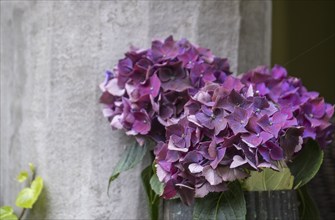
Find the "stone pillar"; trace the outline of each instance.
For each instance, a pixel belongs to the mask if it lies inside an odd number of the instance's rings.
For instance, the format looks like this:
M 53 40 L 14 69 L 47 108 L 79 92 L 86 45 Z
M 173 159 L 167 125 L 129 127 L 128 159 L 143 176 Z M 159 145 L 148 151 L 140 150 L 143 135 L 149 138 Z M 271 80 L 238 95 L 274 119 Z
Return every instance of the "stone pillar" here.
M 269 63 L 270 40 L 271 1 L 254 1 L 247 3 L 243 1 L 150 1 L 133 0 L 121 1 L 1 1 L 1 170 L 0 205 L 14 205 L 16 195 L 23 186 L 15 181 L 16 174 L 22 169 L 27 169 L 28 162 L 33 162 L 37 167 L 38 174 L 44 178 L 45 188 L 40 199 L 28 217 L 34 219 L 142 219 L 148 217 L 144 192 L 140 180 L 140 172 L 146 162 L 129 172 L 122 174 L 112 185 L 109 198 L 106 193 L 109 175 L 124 150 L 128 139 L 120 132 L 112 131 L 102 116 L 98 102 L 100 92 L 97 85 L 103 80 L 103 70 L 112 68 L 131 44 L 142 47 L 149 47 L 151 39 L 157 37 L 164 38 L 171 34 L 177 39 L 185 37 L 202 46 L 211 48 L 215 54 L 230 58 L 233 71 L 242 71 L 248 64 Z

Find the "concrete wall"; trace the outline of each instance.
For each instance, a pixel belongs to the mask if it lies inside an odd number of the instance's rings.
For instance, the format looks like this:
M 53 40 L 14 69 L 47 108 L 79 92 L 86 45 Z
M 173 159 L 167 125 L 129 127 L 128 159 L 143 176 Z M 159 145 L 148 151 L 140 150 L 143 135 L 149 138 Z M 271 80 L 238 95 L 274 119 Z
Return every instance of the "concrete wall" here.
M 22 169 L 27 168 L 28 162 L 33 162 L 38 168 L 38 174 L 45 179 L 45 189 L 40 200 L 29 215 L 30 219 L 147 219 L 146 202 L 139 175 L 146 162 L 121 177 L 112 184 L 110 199 L 106 193 L 108 178 L 127 143 L 127 138 L 123 136 L 122 132 L 112 131 L 101 114 L 98 99 L 100 92 L 97 85 L 103 80 L 103 71 L 113 66 L 131 44 L 143 47 L 148 47 L 152 38 L 159 37 L 164 38 L 172 33 L 177 39 L 185 37 L 198 44 L 212 49 L 217 55 L 229 57 L 234 70 L 258 63 L 269 63 L 270 40 L 271 1 L 254 1 L 247 3 L 240 1 L 152 1 L 114 1 L 1 1 L 1 173 L 0 205 L 14 205 L 15 198 L 22 186 L 15 181 L 16 174 Z

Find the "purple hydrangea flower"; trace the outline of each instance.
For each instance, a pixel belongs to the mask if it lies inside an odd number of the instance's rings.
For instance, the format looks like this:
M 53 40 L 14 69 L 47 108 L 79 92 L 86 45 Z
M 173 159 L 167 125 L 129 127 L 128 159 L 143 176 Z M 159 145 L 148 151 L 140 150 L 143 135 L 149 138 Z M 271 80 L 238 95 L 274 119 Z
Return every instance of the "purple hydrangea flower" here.
M 253 69 L 242 75 L 241 81 L 245 84 L 252 87 L 260 96 L 273 101 L 280 110 L 283 115 L 287 115 L 286 120 L 281 115 L 278 120 L 286 121 L 284 127 L 287 128 L 294 126 L 299 126 L 303 127 L 303 139 L 311 138 L 318 141 L 321 147 L 323 147 L 328 144 L 332 134 L 329 132 L 333 127 L 330 122 L 329 122 L 334 113 L 334 106 L 324 102 L 324 99 L 316 92 L 310 92 L 303 86 L 301 80 L 288 76 L 286 69 L 276 64 L 272 69 L 262 66 Z M 271 128 L 265 124 L 269 123 L 265 117 L 260 122 L 264 128 L 267 127 L 268 132 Z M 272 133 L 277 134 L 275 126 L 272 126 Z M 328 132 L 322 132 L 328 130 Z
M 157 176 L 164 185 L 163 197 L 167 199 L 179 195 L 185 204 L 191 204 L 195 197 L 203 197 L 210 192 L 221 192 L 227 190 L 228 182 L 248 178 L 248 170 L 260 170 L 264 168 L 278 169 L 278 164 L 294 159 L 308 139 L 316 140 L 322 147 L 330 143 L 335 127 L 329 122 L 334 113 L 334 106 L 329 104 L 316 92 L 309 92 L 298 78 L 288 76 L 286 69 L 276 64 L 271 70 L 263 65 L 236 77 L 231 75 L 227 59 L 215 57 L 209 49 L 199 47 L 184 39 L 176 41 L 171 36 L 163 41 L 157 40 L 152 42 L 151 48 L 145 50 L 133 48 L 125 54 L 112 71 L 107 71 L 104 82 L 100 86 L 102 93 L 100 101 L 103 105 L 103 115 L 108 118 L 112 128 L 125 130 L 126 134 L 136 136 L 139 142 L 143 140 L 143 136 L 147 136 L 156 141 L 157 145 L 154 150 Z
M 324 102 L 323 98 L 318 98 L 318 94 L 307 91 L 297 79 L 288 77 L 285 69 L 276 65 L 272 70 L 262 67 L 242 75 L 241 79 L 231 76 L 225 77 L 224 83 L 205 82 L 203 87 L 194 94 L 184 106 L 184 114 L 178 119 L 166 126 L 168 132 L 166 141 L 159 144 L 165 155 L 156 156 L 157 170 L 162 170 L 166 172 L 156 172 L 167 188 L 164 192 L 164 198 L 170 198 L 178 194 L 185 203 L 189 204 L 193 197 L 202 197 L 211 192 L 220 192 L 226 190 L 228 182 L 248 177 L 246 170 L 259 170 L 264 167 L 279 170 L 278 164 L 291 160 L 301 149 L 306 138 L 305 133 L 313 133 L 313 138 L 323 144 L 329 141 L 329 136 L 332 130 L 329 121 L 334 112 L 334 107 Z M 168 169 L 164 166 L 169 163 Z
M 165 127 L 180 117 L 183 113 L 186 102 L 207 82 L 215 82 L 222 83 L 229 73 L 230 75 L 228 60 L 215 57 L 208 49 L 199 47 L 184 39 L 176 42 L 171 35 L 163 41 L 154 40 L 150 49 L 139 49 L 132 47 L 130 51 L 126 52 L 124 58 L 119 60 L 113 71 L 107 71 L 105 81 L 99 86 L 103 92 L 99 101 L 103 104 L 103 111 L 104 115 L 111 123 L 112 128 L 120 129 L 124 129 L 128 135 L 147 135 L 158 141 L 164 139 Z M 205 71 L 205 75 L 201 76 L 201 71 Z M 194 79 L 198 76 L 199 80 Z

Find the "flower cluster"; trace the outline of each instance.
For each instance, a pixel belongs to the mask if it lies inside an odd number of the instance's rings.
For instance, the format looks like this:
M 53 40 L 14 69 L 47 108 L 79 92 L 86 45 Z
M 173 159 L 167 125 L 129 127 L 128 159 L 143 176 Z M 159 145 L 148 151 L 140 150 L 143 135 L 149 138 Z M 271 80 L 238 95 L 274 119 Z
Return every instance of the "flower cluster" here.
M 221 192 L 227 190 L 227 182 L 247 178 L 250 170 L 260 170 L 266 168 L 279 169 L 278 164 L 292 160 L 309 138 L 315 140 L 323 147 L 330 143 L 334 129 L 333 125 L 329 122 L 334 113 L 334 106 L 329 104 L 316 92 L 309 92 L 297 78 L 288 76 L 284 68 L 277 65 L 271 69 L 261 66 L 247 72 L 238 77 L 232 76 L 226 59 L 214 56 L 209 49 L 199 47 L 184 39 L 176 42 L 171 36 L 163 41 L 154 40 L 150 49 L 144 50 L 133 48 L 118 63 L 113 72 L 107 71 L 105 80 L 100 86 L 102 93 L 100 100 L 103 105 L 103 114 L 110 122 L 112 128 L 125 130 L 127 135 L 134 135 L 139 142 L 144 141 L 143 137 L 148 136 L 157 142 L 154 150 L 157 176 L 164 185 L 163 197 L 169 199 L 179 194 L 184 203 L 191 204 L 195 197 L 203 197 L 210 192 Z
M 328 122 L 334 111 L 334 107 L 326 103 L 314 92 L 308 92 L 298 79 L 292 77 L 288 77 L 285 68 L 276 65 L 271 71 L 263 66 L 242 75 L 242 80 L 229 75 L 223 83 L 208 83 L 195 94 L 191 98 L 185 105 L 183 117 L 166 127 L 166 142 L 159 142 L 155 150 L 157 173 L 160 181 L 164 182 L 165 186 L 163 197 L 168 199 L 173 197 L 178 193 L 186 205 L 192 203 L 194 197 L 203 197 L 210 192 L 219 192 L 227 189 L 227 182 L 248 177 L 248 170 L 257 170 L 261 168 L 268 168 L 277 169 L 278 161 L 290 160 L 294 154 L 302 148 L 303 141 L 309 138 L 319 140 L 322 145 L 327 142 L 332 132 L 332 125 Z
M 183 112 L 185 103 L 190 99 L 190 95 L 194 94 L 208 82 L 213 82 L 222 83 L 227 76 L 231 74 L 227 60 L 220 58 L 214 56 L 209 49 L 203 48 L 193 45 L 188 41 L 184 39 L 176 41 L 170 36 L 164 41 L 154 40 L 150 49 L 144 50 L 133 48 L 125 54 L 125 58 L 121 59 L 113 71 L 106 71 L 106 80 L 99 86 L 103 92 L 100 100 L 103 105 L 103 115 L 108 118 L 113 128 L 125 130 L 127 135 L 148 135 L 152 137 L 156 140 L 160 140 L 165 137 L 165 126 L 175 119 L 179 118 Z
M 306 89 L 302 84 L 301 80 L 297 78 L 288 76 L 286 71 L 282 66 L 275 65 L 272 69 L 262 66 L 256 68 L 242 75 L 242 82 L 248 85 L 252 85 L 255 91 L 261 96 L 263 96 L 277 104 L 288 117 L 287 119 L 296 121 L 295 123 L 304 128 L 303 134 L 302 138 L 310 138 L 318 141 L 319 145 L 323 147 L 330 143 L 332 138 L 331 136 L 333 127 L 329 121 L 334 113 L 334 106 L 328 103 L 325 103 L 324 98 L 319 97 L 319 93 L 313 91 L 311 92 Z

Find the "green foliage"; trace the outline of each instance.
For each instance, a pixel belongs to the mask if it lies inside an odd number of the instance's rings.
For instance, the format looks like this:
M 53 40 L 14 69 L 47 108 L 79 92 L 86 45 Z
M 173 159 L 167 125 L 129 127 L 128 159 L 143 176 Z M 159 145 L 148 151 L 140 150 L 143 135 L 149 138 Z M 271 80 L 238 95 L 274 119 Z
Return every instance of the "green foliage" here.
M 283 190 L 291 190 L 293 186 L 294 177 L 291 174 L 290 170 L 287 168 L 283 168 L 279 172 L 273 170 L 269 168 L 265 168 L 262 172 L 255 171 L 251 171 L 250 173 L 250 177 L 243 181 L 243 188 L 247 191 L 262 191 Z
M 163 183 L 160 182 L 156 173 L 154 173 L 151 178 L 150 181 L 150 185 L 152 189 L 157 195 L 161 196 L 163 193 L 164 187 Z
M 241 219 L 245 219 L 246 215 L 246 206 L 243 192 L 239 183 L 240 182 L 234 182 L 229 185 L 229 190 L 225 192 L 221 193 L 211 193 L 204 198 L 196 199 L 193 214 L 193 219 L 198 220 L 209 219 L 214 220 L 221 219 L 219 220 Z
M 16 204 L 18 207 L 25 208 L 32 208 L 32 207 L 37 200 L 43 188 L 43 179 L 39 176 L 32 182 L 31 187 L 24 188 L 18 195 L 16 200 Z
M 16 220 L 18 219 L 16 215 L 13 213 L 13 209 L 11 207 L 7 206 L 4 206 L 0 208 L 0 219 L 3 220 Z
M 20 219 L 23 215 L 26 208 L 32 208 L 35 203 L 37 200 L 43 188 L 43 179 L 39 176 L 35 178 L 35 166 L 31 163 L 29 163 L 29 166 L 32 173 L 32 182 L 30 187 L 27 187 L 20 191 L 16 199 L 16 205 L 19 207 L 23 208 L 23 210 L 19 219 L 13 212 L 13 211 L 12 207 L 8 206 L 4 206 L 0 208 L 0 220 L 16 220 Z M 24 182 L 29 176 L 28 172 L 24 171 L 22 171 L 18 174 L 17 178 L 17 182 Z
M 307 220 L 319 220 L 320 218 L 320 214 L 318 209 L 315 203 L 311 197 L 310 196 L 307 189 L 306 185 L 301 187 L 297 190 L 298 192 L 298 198 L 300 203 L 299 205 L 299 209 L 300 219 Z
M 18 178 L 16 178 L 18 182 L 22 183 L 23 182 L 27 179 L 29 175 L 27 171 L 21 171 L 17 177 Z
M 124 152 L 116 167 L 114 169 L 109 179 L 108 190 L 109 191 L 110 186 L 111 182 L 115 180 L 120 174 L 120 173 L 130 169 L 132 168 L 140 162 L 141 162 L 143 158 L 147 152 L 148 147 L 146 143 L 142 146 L 138 146 L 140 145 L 135 141 L 132 145 L 127 147 Z
M 158 220 L 159 218 L 159 210 L 160 198 L 158 194 L 153 190 L 152 186 L 153 186 L 151 183 L 154 176 L 158 176 L 155 174 L 154 173 L 151 165 L 150 165 L 144 169 L 141 174 L 142 182 L 146 192 L 148 200 L 148 206 L 150 214 L 151 220 Z M 153 180 L 154 188 L 155 186 L 155 189 L 157 185 L 154 181 L 156 181 L 157 180 Z
M 323 159 L 323 152 L 317 144 L 317 143 L 313 141 L 309 141 L 308 143 L 304 145 L 302 149 L 298 154 L 297 156 L 289 166 L 290 170 L 294 177 L 294 189 L 298 189 L 297 188 L 302 186 L 309 182 L 316 174 L 318 171 L 322 163 Z

